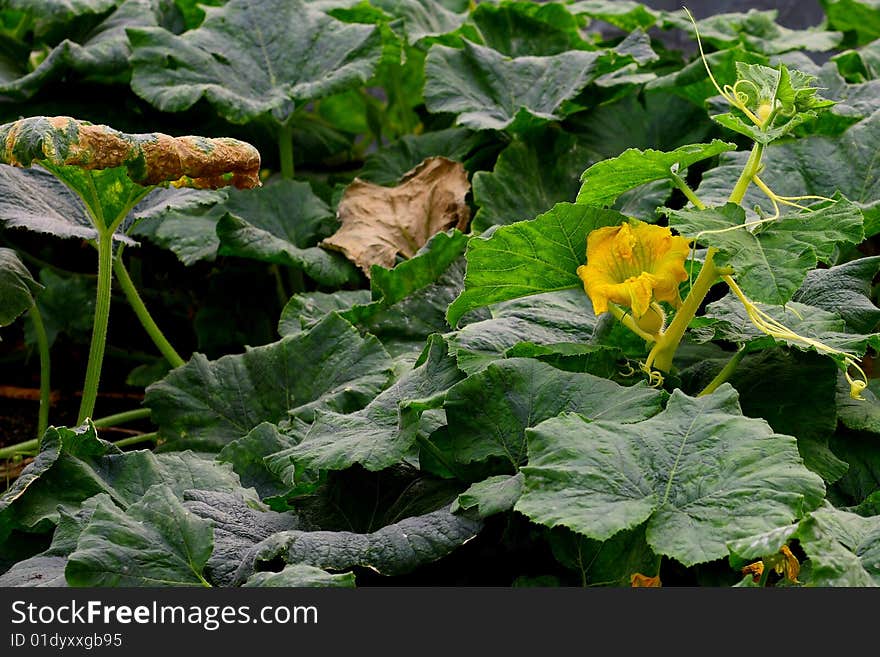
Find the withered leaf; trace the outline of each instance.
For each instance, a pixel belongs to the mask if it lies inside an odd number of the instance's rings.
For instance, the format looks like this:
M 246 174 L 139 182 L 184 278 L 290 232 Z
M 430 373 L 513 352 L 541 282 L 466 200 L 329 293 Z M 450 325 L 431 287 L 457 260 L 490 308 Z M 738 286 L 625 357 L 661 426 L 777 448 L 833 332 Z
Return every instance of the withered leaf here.
M 173 137 L 162 133 L 126 134 L 104 125 L 96 125 L 65 116 L 46 117 L 38 116 L 0 125 L 0 163 L 26 168 L 36 161 L 58 166 L 74 166 L 90 170 L 107 169 L 124 166 L 131 180 L 142 185 L 153 185 L 165 182 L 180 181 L 185 187 L 216 188 L 231 185 L 240 188 L 251 188 L 259 186 L 260 155 L 256 148 L 245 142 L 229 138 L 210 138 L 195 136 Z
M 464 232 L 470 219 L 470 209 L 464 200 L 470 188 L 465 169 L 461 164 L 443 157 L 430 157 L 402 176 L 396 187 L 384 187 L 356 178 L 346 189 L 336 212 L 342 225 L 337 232 L 320 243 L 322 247 L 339 251 L 356 264 L 369 276 L 372 264 L 392 268 L 398 253 L 407 258 L 412 257 L 434 234 L 455 227 Z

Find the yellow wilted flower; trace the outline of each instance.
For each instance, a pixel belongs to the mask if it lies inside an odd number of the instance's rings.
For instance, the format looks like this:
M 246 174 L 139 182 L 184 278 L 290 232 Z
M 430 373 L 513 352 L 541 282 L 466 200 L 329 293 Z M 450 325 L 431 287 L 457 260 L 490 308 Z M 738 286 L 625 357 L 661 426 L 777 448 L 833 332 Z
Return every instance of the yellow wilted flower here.
M 677 308 L 681 303 L 679 284 L 688 278 L 684 263 L 690 252 L 690 239 L 673 235 L 669 229 L 636 220 L 618 226 L 598 228 L 589 234 L 587 242 L 587 264 L 579 267 L 577 273 L 597 315 L 607 311 L 609 301 L 630 308 L 634 317 L 641 318 L 655 301 L 667 301 Z

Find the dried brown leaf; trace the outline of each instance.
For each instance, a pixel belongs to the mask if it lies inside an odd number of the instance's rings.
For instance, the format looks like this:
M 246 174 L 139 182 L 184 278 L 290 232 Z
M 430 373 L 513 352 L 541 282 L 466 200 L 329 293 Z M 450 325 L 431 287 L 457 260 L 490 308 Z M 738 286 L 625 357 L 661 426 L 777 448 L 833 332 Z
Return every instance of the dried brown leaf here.
M 425 160 L 403 176 L 396 187 L 386 187 L 367 182 L 356 178 L 346 189 L 338 208 L 337 215 L 342 225 L 336 233 L 321 242 L 321 246 L 341 252 L 370 276 L 370 269 L 373 264 L 389 268 L 394 266 L 397 253 L 409 259 L 435 234 L 455 227 L 464 232 L 470 219 L 470 209 L 464 200 L 470 188 L 465 169 L 461 164 L 443 157 L 432 157 Z
M 172 137 L 163 133 L 125 134 L 104 125 L 97 125 L 64 116 L 27 118 L 0 126 L 0 163 L 21 167 L 28 167 L 35 161 L 46 161 L 55 165 L 68 165 L 94 170 L 125 166 L 132 180 L 142 185 L 153 185 L 165 182 L 177 182 L 181 185 L 204 188 L 214 188 L 232 185 L 239 188 L 251 188 L 259 186 L 260 155 L 256 148 L 245 142 L 229 138 L 210 138 L 195 136 Z

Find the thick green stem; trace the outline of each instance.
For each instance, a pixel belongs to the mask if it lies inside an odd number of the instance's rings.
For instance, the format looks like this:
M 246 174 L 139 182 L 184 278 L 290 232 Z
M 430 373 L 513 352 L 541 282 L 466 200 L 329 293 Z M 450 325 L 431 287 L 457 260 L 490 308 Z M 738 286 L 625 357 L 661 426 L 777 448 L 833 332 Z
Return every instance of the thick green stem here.
M 740 204 L 745 196 L 746 192 L 754 177 L 760 171 L 761 161 L 763 153 L 763 145 L 759 143 L 755 143 L 748 160 L 734 188 L 729 197 L 728 202 Z
M 677 173 L 671 173 L 671 178 L 676 187 L 683 192 L 686 197 L 697 209 L 702 210 L 706 208 L 706 205 L 698 198 L 696 194 L 689 186 L 684 179 L 682 179 Z
M 93 329 L 83 393 L 77 423 L 81 424 L 93 414 L 96 401 L 109 321 L 113 260 L 113 232 L 108 230 L 100 230 L 97 242 L 99 260 L 98 269 L 98 284 Z
M 700 306 L 703 300 L 719 277 L 720 273 L 714 262 L 714 255 L 718 249 L 709 248 L 701 270 L 690 291 L 669 326 L 657 342 L 648 357 L 645 365 L 664 372 L 670 372 L 674 355 L 687 328 Z
M 115 426 L 126 423 L 149 418 L 151 414 L 150 408 L 139 408 L 107 416 L 93 420 L 93 423 L 96 428 L 103 428 Z
M 158 432 L 151 432 L 137 435 L 122 439 L 113 442 L 113 444 L 120 448 L 143 443 L 146 442 L 156 443 L 158 436 Z
M 743 348 L 737 351 L 713 379 L 706 386 L 697 396 L 702 396 L 710 394 L 727 381 L 736 369 L 746 353 Z
M 280 128 L 278 138 L 281 173 L 282 177 L 286 179 L 293 179 L 295 174 L 293 151 L 293 130 L 291 125 L 285 125 Z
M 173 368 L 180 367 L 186 363 L 173 347 L 162 332 L 150 314 L 122 262 L 122 248 L 112 264 L 119 284 L 132 308 L 149 336 L 160 352 Z
M 51 370 L 50 363 L 50 352 L 48 339 L 42 317 L 35 302 L 30 309 L 30 317 L 32 321 L 37 342 L 40 360 L 40 402 L 38 414 L 37 440 L 41 438 L 48 427 L 48 419 L 50 404 L 50 374 Z
M 40 443 L 40 439 L 38 438 L 0 448 L 0 460 L 9 459 L 21 454 L 32 453 L 39 450 Z

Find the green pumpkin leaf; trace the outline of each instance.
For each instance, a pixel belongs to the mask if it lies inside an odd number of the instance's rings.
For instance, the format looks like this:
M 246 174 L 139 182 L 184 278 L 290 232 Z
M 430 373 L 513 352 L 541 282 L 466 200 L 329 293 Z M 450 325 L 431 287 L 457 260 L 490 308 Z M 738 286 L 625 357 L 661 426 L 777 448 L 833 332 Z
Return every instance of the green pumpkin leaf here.
M 130 48 L 125 29 L 137 27 L 155 27 L 166 24 L 164 13 L 158 3 L 147 0 L 128 0 L 119 4 L 117 0 L 68 1 L 52 1 L 40 3 L 34 17 L 38 19 L 37 31 L 40 24 L 53 23 L 68 24 L 86 13 L 101 14 L 112 8 L 116 10 L 82 34 L 71 35 L 53 46 L 39 64 L 31 71 L 24 61 L 16 68 L 15 73 L 0 80 L 0 96 L 19 101 L 31 98 L 49 83 L 73 72 L 83 78 L 104 81 L 124 80 L 129 69 Z M 34 9 L 32 2 L 19 3 L 23 9 Z
M 549 209 L 556 203 L 573 201 L 577 193 L 581 171 L 591 159 L 589 152 L 578 143 L 578 139 L 560 130 L 552 129 L 534 133 L 514 141 L 502 151 L 492 172 L 480 171 L 473 175 L 473 198 L 479 209 L 472 221 L 472 231 L 482 232 L 492 225 L 504 225 L 531 219 Z
M 168 486 L 157 484 L 148 490 L 142 500 L 123 511 L 108 497 L 99 501 L 89 523 L 80 535 L 76 549 L 69 557 L 65 572 L 68 583 L 74 586 L 191 586 L 207 585 L 202 574 L 213 548 L 213 530 L 210 523 L 197 517 L 186 509 Z
M 317 242 L 331 234 L 338 224 L 330 208 L 319 198 L 313 194 L 308 183 L 289 180 L 280 180 L 256 190 L 231 192 L 223 205 L 227 212 L 216 225 L 216 232 L 220 242 L 218 253 L 222 255 L 241 257 L 294 267 L 301 270 L 320 285 L 337 286 L 360 281 L 360 276 L 355 267 L 340 254 L 331 252 L 316 246 Z
M 14 250 L 6 248 L 0 248 L 0 327 L 7 326 L 17 319 L 20 315 L 28 311 L 35 304 L 35 296 L 45 287 L 33 279 L 33 278 Z
M 573 50 L 592 50 L 596 47 L 584 40 L 581 34 L 581 20 L 571 13 L 568 7 L 557 3 L 510 2 L 498 5 L 481 3 L 471 12 L 470 19 L 476 26 L 482 43 L 509 57 L 538 56 L 550 56 Z
M 547 357 L 551 359 L 568 355 L 577 360 L 593 361 L 598 370 L 591 373 L 610 376 L 610 371 L 616 371 L 615 361 L 622 354 L 614 348 L 595 343 L 594 336 L 597 331 L 598 321 L 582 289 L 570 289 L 561 291 L 535 295 L 490 306 L 491 318 L 473 322 L 446 336 L 451 348 L 455 352 L 459 368 L 470 375 L 480 371 L 493 361 L 511 356 Z
M 472 485 L 456 499 L 451 508 L 453 513 L 475 514 L 479 519 L 484 519 L 494 515 L 512 510 L 516 502 L 522 494 L 523 484 L 523 476 L 520 472 L 514 475 L 502 475 L 494 476 Z
M 440 445 L 459 462 L 466 463 L 500 457 L 516 469 L 527 460 L 526 429 L 565 412 L 578 413 L 590 420 L 605 420 L 626 423 L 640 421 L 659 413 L 666 394 L 640 384 L 628 387 L 588 374 L 562 371 L 534 359 L 511 358 L 492 363 L 487 368 L 452 387 L 446 395 L 444 408 L 449 429 L 446 435 L 449 445 Z M 473 403 L 475 399 L 482 400 L 478 406 Z
M 448 355 L 446 343 L 438 337 L 430 340 L 421 363 L 380 394 L 362 410 L 348 414 L 318 411 L 314 422 L 298 444 L 269 457 L 269 468 L 278 473 L 284 462 L 292 462 L 297 470 L 343 470 L 357 463 L 368 470 L 376 471 L 389 467 L 402 459 L 418 437 L 420 409 L 431 398 L 443 394 L 462 377 L 453 358 Z
M 622 531 L 605 541 L 596 541 L 563 527 L 556 527 L 549 534 L 548 539 L 554 556 L 564 567 L 579 573 L 581 586 L 631 586 L 631 576 L 636 573 L 656 572 L 659 560 L 646 541 L 644 525 L 635 529 Z
M 816 269 L 809 272 L 800 288 L 792 297 L 794 301 L 835 313 L 845 321 L 847 330 L 857 333 L 870 333 L 880 329 L 880 310 L 871 300 L 871 281 L 880 269 L 880 255 L 858 259 L 828 268 Z
M 601 161 L 588 168 L 581 176 L 582 185 L 575 202 L 580 205 L 609 206 L 624 192 L 657 180 L 672 179 L 672 173 L 681 174 L 688 166 L 726 151 L 736 150 L 736 144 L 715 140 L 708 144 L 695 144 L 683 146 L 670 152 L 651 150 L 628 149 L 619 156 Z
M 775 434 L 764 421 L 742 416 L 734 389 L 726 384 L 710 395 L 693 399 L 675 390 L 664 412 L 635 425 L 601 421 L 589 422 L 577 414 L 564 414 L 528 431 L 529 464 L 521 469 L 525 475 L 525 491 L 515 508 L 537 522 L 552 527 L 562 525 L 595 540 L 604 540 L 647 521 L 647 541 L 653 550 L 690 566 L 727 556 L 726 542 L 766 531 L 797 519 L 819 504 L 825 494 L 822 480 L 803 466 L 793 437 Z
M 855 37 L 855 45 L 861 45 L 880 37 L 880 16 L 877 11 L 880 6 L 876 0 L 819 0 L 826 14 L 828 26 L 833 29 L 840 30 Z
M 542 57 L 507 57 L 491 48 L 464 41 L 462 50 L 434 44 L 428 52 L 425 67 L 426 82 L 424 92 L 426 107 L 431 112 L 447 112 L 457 114 L 456 124 L 478 130 L 508 130 L 513 132 L 559 120 L 572 112 L 565 104 L 600 76 L 623 66 L 630 58 L 616 56 L 609 51 L 568 51 L 557 55 Z
M 606 22 L 627 32 L 640 28 L 647 30 L 656 24 L 658 15 L 642 4 L 628 0 L 579 0 L 569 5 L 569 10 L 573 13 L 586 16 L 593 19 Z
M 290 587 L 355 588 L 355 575 L 351 572 L 332 574 L 319 568 L 301 564 L 286 565 L 280 572 L 257 572 L 242 584 L 243 587 Z
M 333 313 L 309 331 L 273 343 L 210 361 L 202 354 L 195 354 L 190 361 L 147 389 L 145 401 L 162 435 L 176 446 L 193 445 L 207 451 L 218 451 L 229 442 L 242 437 L 262 422 L 278 422 L 293 414 L 311 420 L 317 407 L 344 412 L 360 408 L 383 388 L 388 378 L 390 361 L 387 353 L 375 337 L 362 337 L 351 324 Z
M 379 29 L 374 26 L 343 23 L 299 0 L 270 0 L 256 4 L 245 0 L 231 0 L 223 8 L 208 10 L 206 20 L 197 28 L 178 36 L 159 28 L 143 28 L 127 30 L 132 47 L 132 90 L 163 111 L 183 111 L 204 97 L 227 119 L 235 123 L 246 123 L 268 114 L 278 123 L 284 123 L 298 107 L 306 103 L 362 84 L 371 77 L 380 59 L 382 47 Z
M 762 11 L 750 8 L 747 13 L 718 13 L 697 21 L 700 36 L 704 43 L 712 45 L 719 50 L 738 45 L 744 45 L 750 49 L 768 55 L 778 54 L 794 50 L 805 50 L 817 52 L 825 52 L 838 47 L 843 36 L 840 32 L 829 31 L 816 27 L 801 30 L 791 29 L 775 23 L 779 10 Z M 664 28 L 673 27 L 684 30 L 695 36 L 693 24 L 682 12 L 664 14 L 663 19 Z
M 465 278 L 465 289 L 449 307 L 446 319 L 455 327 L 465 313 L 490 304 L 530 295 L 583 286 L 575 271 L 586 260 L 586 236 L 594 229 L 604 226 L 620 225 L 626 218 L 616 211 L 566 203 L 559 203 L 547 212 L 530 221 L 524 221 L 501 227 L 487 235 L 473 238 L 469 242 L 466 254 L 468 266 Z
M 9 490 L 0 497 L 0 537 L 15 527 L 40 532 L 58 522 L 60 508 L 77 509 L 84 500 L 100 493 L 107 494 L 120 507 L 125 508 L 141 499 L 151 485 L 161 483 L 168 486 L 179 496 L 186 490 L 199 488 L 224 491 L 240 490 L 241 483 L 228 465 L 219 465 L 188 452 L 156 454 L 148 450 L 123 452 L 110 443 L 99 439 L 91 421 L 75 429 L 49 427 L 41 442 L 41 450 L 34 461 L 28 465 Z
M 872 587 L 880 585 L 880 517 L 865 518 L 833 507 L 827 504 L 814 512 L 801 523 L 796 535 L 809 560 L 810 568 L 808 585 L 822 587 L 842 586 L 847 587 Z
M 670 225 L 683 235 L 694 238 L 701 244 L 718 248 L 717 264 L 733 266 L 735 272 L 734 276 L 747 296 L 756 301 L 777 305 L 782 305 L 788 302 L 804 281 L 808 271 L 815 268 L 820 261 L 828 262 L 834 254 L 834 246 L 840 244 L 857 244 L 864 236 L 862 212 L 853 204 L 844 198 L 816 210 L 787 214 L 774 221 L 762 224 L 753 232 L 746 228 L 729 230 L 746 222 L 745 209 L 731 202 L 719 208 L 669 211 Z

